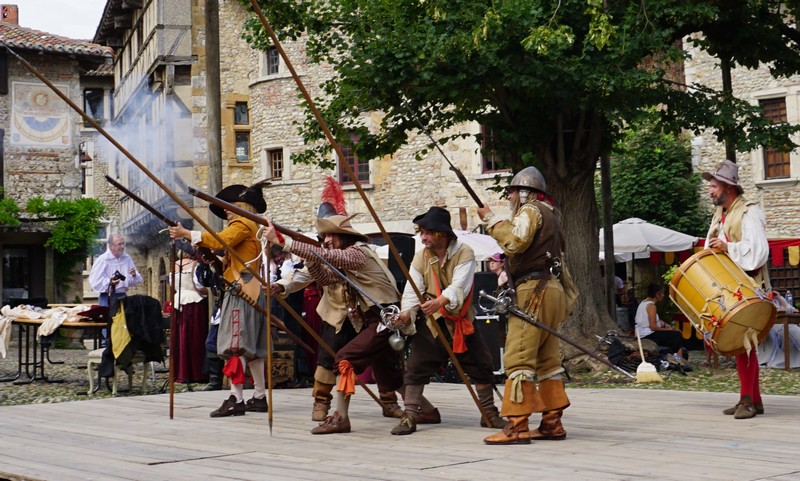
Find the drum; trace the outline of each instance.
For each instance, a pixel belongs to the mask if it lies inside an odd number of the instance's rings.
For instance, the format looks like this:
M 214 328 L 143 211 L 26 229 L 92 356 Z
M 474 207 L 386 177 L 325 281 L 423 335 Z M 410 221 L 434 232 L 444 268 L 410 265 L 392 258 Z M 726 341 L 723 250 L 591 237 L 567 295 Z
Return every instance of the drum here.
M 707 249 L 697 253 L 684 262 L 675 273 L 669 285 L 670 297 L 703 336 L 706 343 L 718 353 L 728 356 L 745 352 L 747 346 L 753 349 L 765 338 L 776 320 L 777 310 L 771 300 L 771 296 L 763 291 L 750 277 L 723 252 L 711 249 Z

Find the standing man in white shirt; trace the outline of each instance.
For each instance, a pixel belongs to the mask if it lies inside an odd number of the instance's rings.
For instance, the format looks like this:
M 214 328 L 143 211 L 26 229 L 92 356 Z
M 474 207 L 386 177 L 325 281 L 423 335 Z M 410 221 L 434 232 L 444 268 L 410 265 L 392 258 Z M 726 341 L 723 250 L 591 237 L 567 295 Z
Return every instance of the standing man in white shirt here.
M 136 268 L 130 255 L 124 252 L 125 248 L 125 241 L 122 235 L 116 234 L 111 234 L 108 239 L 108 249 L 95 260 L 89 275 L 89 283 L 91 288 L 100 293 L 98 303 L 102 306 L 110 306 L 113 300 L 108 295 L 113 292 L 114 299 L 118 300 L 125 297 L 128 289 L 143 282 L 143 278 Z

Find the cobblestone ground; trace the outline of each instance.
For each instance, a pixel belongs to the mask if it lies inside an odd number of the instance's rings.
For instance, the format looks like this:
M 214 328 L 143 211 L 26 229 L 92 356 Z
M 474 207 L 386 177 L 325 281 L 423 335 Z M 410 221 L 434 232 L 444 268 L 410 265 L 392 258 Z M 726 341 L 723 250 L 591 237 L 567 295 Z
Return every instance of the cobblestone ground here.
M 6 358 L 0 358 L 0 380 L 8 380 L 0 383 L 0 406 L 11 405 L 62 402 L 111 397 L 110 385 L 104 379 L 97 391 L 88 395 L 89 383 L 87 372 L 87 362 L 90 349 L 82 348 L 50 348 L 49 360 L 44 360 L 44 374 L 51 383 L 40 379 L 28 383 L 29 377 L 24 368 L 17 381 L 10 381 L 17 377 L 18 362 L 17 333 L 16 328 Z M 311 387 L 307 384 L 298 385 L 291 382 L 292 372 L 292 362 L 291 351 L 287 351 L 284 344 L 278 344 L 273 355 L 273 384 L 275 388 L 294 387 Z M 134 364 L 133 390 L 127 386 L 127 376 L 121 374 L 118 378 L 118 396 L 135 396 L 142 395 L 142 364 Z M 155 364 L 155 383 L 151 379 L 147 384 L 147 394 L 156 394 L 168 392 L 168 364 Z M 183 392 L 194 389 L 202 389 L 206 384 L 193 384 L 175 383 L 175 392 Z M 95 369 L 93 376 L 97 387 L 97 373 Z
M 20 379 L 15 382 L 0 382 L 0 405 L 12 405 L 61 402 L 110 397 L 111 393 L 104 380 L 98 391 L 91 395 L 87 394 L 89 383 L 87 373 L 87 356 L 90 350 L 77 348 L 79 349 L 51 349 L 49 359 L 53 362 L 44 361 L 44 373 L 48 380 L 58 382 L 48 382 L 41 380 L 26 383 L 29 377 L 23 368 Z M 5 379 L 17 377 L 18 355 L 16 343 L 13 342 L 5 359 L 0 359 L 0 378 Z M 135 365 L 132 392 L 127 385 L 127 376 L 119 376 L 118 396 L 141 395 L 141 385 L 142 365 Z M 168 374 L 166 365 L 155 364 L 155 382 L 148 382 L 147 394 L 156 394 L 161 392 L 162 388 L 168 389 Z M 175 384 L 175 392 L 185 391 L 190 387 L 185 384 Z M 200 389 L 205 385 L 193 384 L 191 388 Z M 96 385 L 97 375 L 94 371 Z

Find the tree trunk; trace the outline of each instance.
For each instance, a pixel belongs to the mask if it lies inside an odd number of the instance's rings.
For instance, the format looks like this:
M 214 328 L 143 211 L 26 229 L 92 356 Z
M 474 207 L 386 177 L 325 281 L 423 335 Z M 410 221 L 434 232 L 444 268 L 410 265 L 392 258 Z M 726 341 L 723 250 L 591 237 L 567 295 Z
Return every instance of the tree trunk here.
M 602 150 L 604 129 L 602 117 L 591 112 L 584 112 L 560 122 L 554 126 L 556 138 L 550 145 L 541 150 L 539 156 L 542 161 L 549 192 L 556 201 L 562 212 L 567 248 L 565 262 L 581 294 L 571 315 L 558 331 L 592 352 L 597 345 L 595 334 L 602 335 L 617 327 L 607 309 L 603 284 L 599 280 L 599 218 L 594 186 L 597 161 Z M 567 343 L 561 342 L 565 360 L 581 361 L 589 357 Z M 604 365 L 592 362 L 591 366 L 606 369 Z

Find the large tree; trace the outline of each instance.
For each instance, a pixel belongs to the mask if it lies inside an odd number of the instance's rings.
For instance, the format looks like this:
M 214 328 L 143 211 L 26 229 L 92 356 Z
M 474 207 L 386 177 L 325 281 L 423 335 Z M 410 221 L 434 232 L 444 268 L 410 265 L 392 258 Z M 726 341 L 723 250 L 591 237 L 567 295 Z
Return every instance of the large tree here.
M 562 206 L 568 243 L 567 258 L 583 296 L 565 329 L 579 338 L 613 325 L 604 308 L 602 286 L 597 282 L 598 214 L 593 185 L 598 158 L 608 152 L 624 125 L 647 108 L 658 106 L 662 129 L 712 129 L 720 140 L 735 135 L 738 150 L 748 150 L 765 143 L 794 147 L 789 138 L 792 127 L 768 125 L 756 107 L 708 88 L 684 88 L 667 75 L 666 65 L 683 60 L 682 38 L 699 38 L 700 46 L 711 53 L 724 52 L 731 65 L 755 66 L 769 61 L 775 75 L 794 74 L 800 69 L 798 34 L 791 20 L 798 9 L 797 2 L 785 3 L 762 0 L 642 0 L 638 2 L 604 0 L 309 0 L 285 2 L 258 0 L 282 39 L 307 35 L 307 54 L 311 62 L 326 62 L 335 66 L 335 77 L 325 84 L 319 107 L 336 136 L 344 140 L 351 129 L 359 132 L 358 156 L 369 159 L 397 151 L 421 125 L 435 132 L 475 120 L 492 130 L 494 145 L 515 171 L 531 163 L 543 170 L 550 192 Z M 248 38 L 258 47 L 270 42 L 255 18 L 250 21 Z M 379 131 L 368 131 L 362 122 L 363 114 L 377 111 L 385 113 Z M 322 136 L 311 116 L 302 128 L 310 146 Z M 329 159 L 314 148 L 308 150 L 308 159 Z M 737 32 L 724 32 L 731 24 L 743 29 Z

